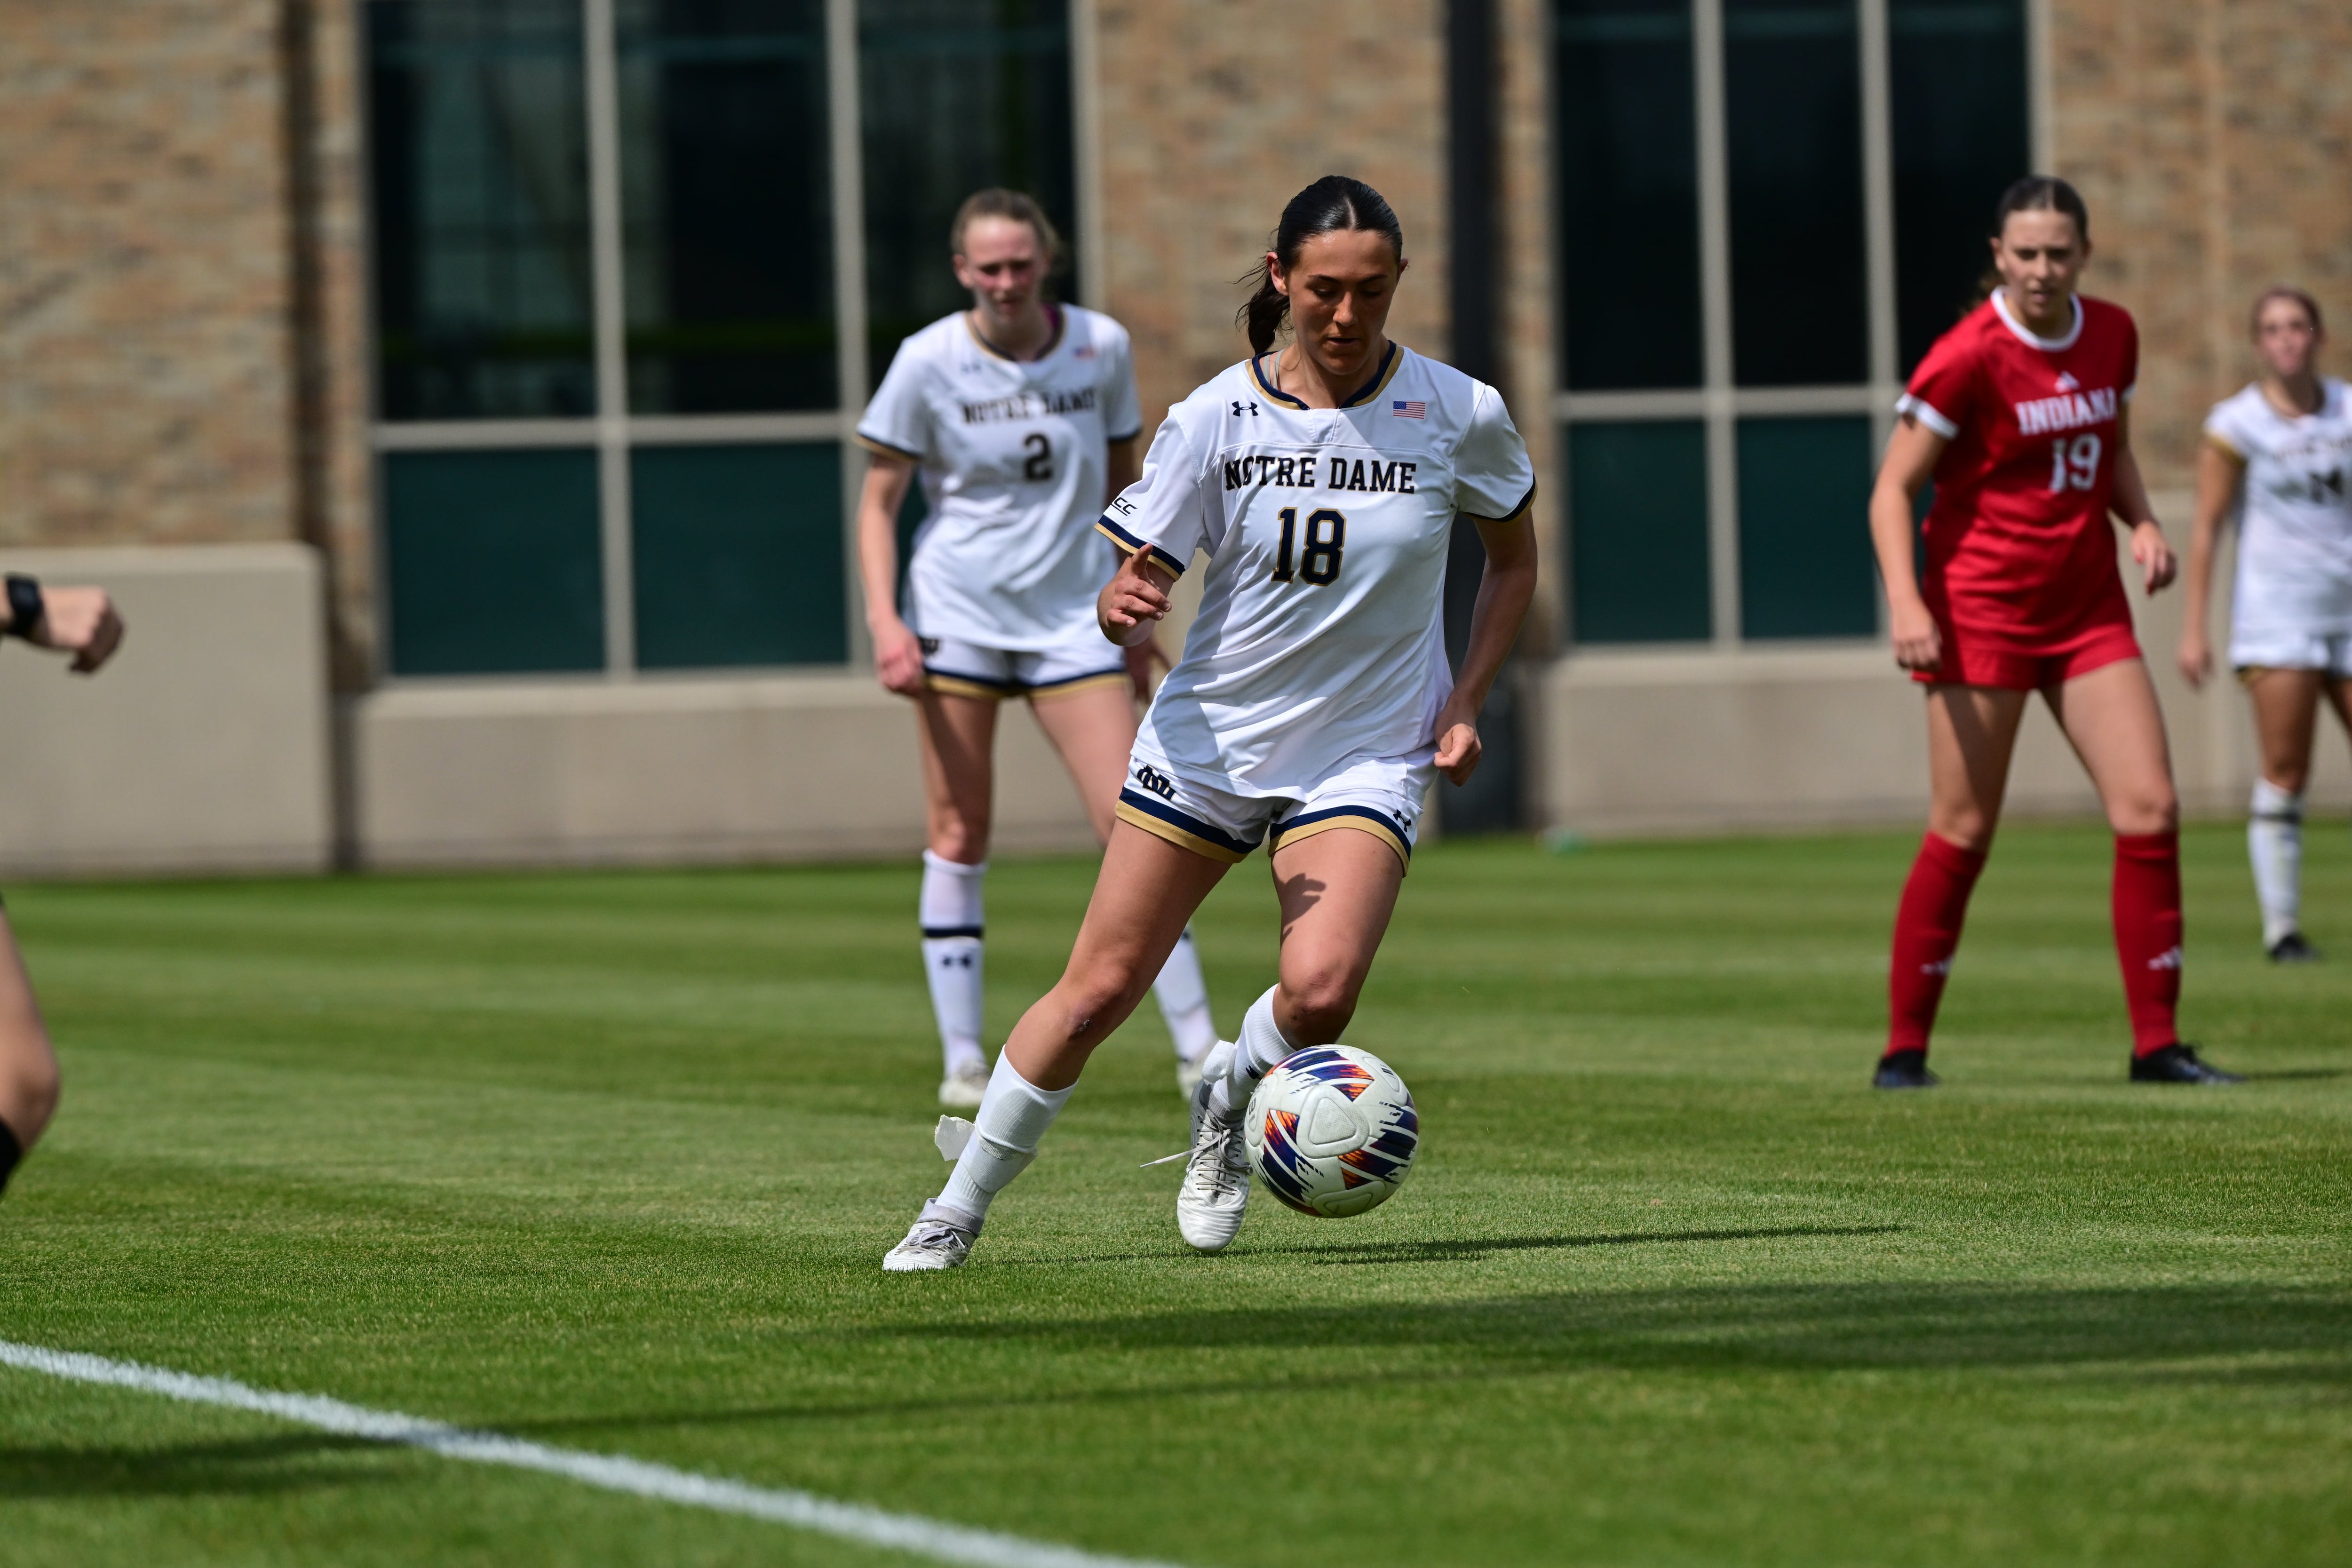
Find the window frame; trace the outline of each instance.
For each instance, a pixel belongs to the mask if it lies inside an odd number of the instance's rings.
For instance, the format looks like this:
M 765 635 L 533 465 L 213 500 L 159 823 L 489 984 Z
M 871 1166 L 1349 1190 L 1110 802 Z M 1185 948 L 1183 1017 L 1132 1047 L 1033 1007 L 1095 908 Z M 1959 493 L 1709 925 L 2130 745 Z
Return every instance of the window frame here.
M 1659 390 L 1570 392 L 1555 381 L 1551 411 L 1563 468 L 1570 449 L 1569 432 L 1579 423 L 1699 420 L 1706 429 L 1710 632 L 1706 647 L 1734 652 L 1761 645 L 1743 635 L 1737 432 L 1742 419 L 1832 415 L 1868 416 L 1873 452 L 1883 450 L 1895 422 L 1894 404 L 1903 390 L 1898 363 L 1888 0 L 1856 0 L 1862 125 L 1868 379 L 1858 384 L 1808 386 L 1741 387 L 1733 377 L 1729 191 L 1723 0 L 1691 0 L 1699 216 L 1702 380 L 1697 387 Z M 2048 89 L 2049 0 L 2024 0 L 2026 132 L 2036 168 L 2048 167 L 2050 109 Z M 1578 647 L 1571 592 L 1566 599 L 1565 647 Z M 1876 637 L 1885 634 L 1884 586 L 1878 591 Z M 1561 376 L 1562 345 L 1553 344 L 1551 375 Z M 1556 70 L 1557 40 L 1545 52 L 1547 75 Z M 1549 204 L 1557 214 L 1560 195 L 1555 183 Z M 1867 639 L 1835 637 L 1808 640 L 1851 643 Z M 1608 647 L 1689 646 L 1609 644 Z M 1565 310 L 1553 317 L 1565 332 Z
M 570 681 L 609 683 L 782 673 L 845 672 L 864 668 L 872 658 L 856 556 L 857 506 L 868 457 L 853 437 L 872 389 L 868 346 L 864 157 L 858 0 L 823 0 L 838 405 L 831 411 L 672 415 L 638 415 L 629 409 L 617 27 L 614 0 L 573 0 L 583 14 L 583 107 L 587 130 L 596 414 L 589 416 L 392 421 L 378 405 L 374 204 L 362 155 L 361 208 L 368 292 L 363 321 L 373 601 L 379 628 L 374 682 L 385 686 Z M 391 667 L 392 604 L 384 456 L 394 452 L 587 449 L 596 452 L 605 663 L 601 671 L 563 674 L 399 675 Z M 842 664 L 644 669 L 637 665 L 631 453 L 639 447 L 836 445 L 841 470 L 845 651 Z M 1067 10 L 1079 299 L 1094 299 L 1100 260 L 1095 68 L 1098 47 L 1093 6 L 1073 0 Z M 360 29 L 358 66 L 362 134 L 371 126 L 366 31 Z

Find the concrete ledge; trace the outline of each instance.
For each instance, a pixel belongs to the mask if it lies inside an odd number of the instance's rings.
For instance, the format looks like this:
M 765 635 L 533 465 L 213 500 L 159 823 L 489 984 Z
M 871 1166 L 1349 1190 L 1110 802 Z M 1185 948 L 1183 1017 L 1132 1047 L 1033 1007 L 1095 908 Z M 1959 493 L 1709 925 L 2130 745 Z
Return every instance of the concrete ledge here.
M 306 545 L 280 544 L 0 550 L 0 571 L 29 573 L 55 584 L 95 584 L 109 589 L 124 614 L 129 635 L 114 660 L 92 679 L 67 675 L 62 658 L 10 639 L 0 649 L 0 871 L 14 875 L 322 869 L 331 859 L 331 830 L 322 593 L 318 560 Z
M 351 705 L 358 846 L 363 862 L 382 868 L 500 864 L 699 862 L 911 855 L 922 848 L 924 812 L 912 705 L 881 689 L 866 672 L 720 678 L 448 682 L 395 685 Z M 1094 842 L 1071 783 L 1024 704 L 1006 704 L 999 726 L 994 843 L 1002 850 L 1084 848 Z

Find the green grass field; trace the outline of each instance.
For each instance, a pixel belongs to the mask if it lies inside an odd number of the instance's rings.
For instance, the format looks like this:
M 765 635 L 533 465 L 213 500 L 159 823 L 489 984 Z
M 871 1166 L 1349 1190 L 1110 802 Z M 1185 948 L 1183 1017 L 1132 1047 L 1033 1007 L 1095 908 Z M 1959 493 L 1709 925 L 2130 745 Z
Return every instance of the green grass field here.
M 1174 1168 L 1136 1169 L 1185 1142 L 1164 1036 L 1150 1008 L 1108 1046 L 961 1274 L 885 1278 L 876 1265 L 944 1171 L 929 1142 L 938 1062 L 913 943 L 914 868 L 17 888 L 8 899 L 67 1062 L 67 1108 L 0 1207 L 0 1338 L 214 1373 L 1065 1543 L 1192 1564 L 2342 1563 L 2352 1560 L 2352 840 L 2315 831 L 2306 893 L 2326 965 L 2274 972 L 2259 956 L 2238 830 L 2190 833 L 2188 1034 L 2255 1080 L 2230 1091 L 2133 1087 L 2105 912 L 2107 839 L 2091 829 L 2016 826 L 1980 888 L 1926 1096 L 1874 1094 L 1887 927 L 1913 835 L 1602 847 L 1558 857 L 1525 842 L 1443 843 L 1424 852 L 1350 1037 L 1397 1065 L 1420 1100 L 1427 1142 L 1404 1194 L 1364 1219 L 1314 1223 L 1261 1199 L 1231 1253 L 1191 1256 L 1173 1232 Z M 866 1563 L 909 1560 L 826 1537 L 0 1368 L 0 1557 L 12 1563 Z M 992 1039 L 1057 971 L 1092 876 L 1081 860 L 1001 862 L 990 885 Z M 1271 979 L 1274 916 L 1260 861 L 1219 889 L 1198 928 L 1223 1026 Z

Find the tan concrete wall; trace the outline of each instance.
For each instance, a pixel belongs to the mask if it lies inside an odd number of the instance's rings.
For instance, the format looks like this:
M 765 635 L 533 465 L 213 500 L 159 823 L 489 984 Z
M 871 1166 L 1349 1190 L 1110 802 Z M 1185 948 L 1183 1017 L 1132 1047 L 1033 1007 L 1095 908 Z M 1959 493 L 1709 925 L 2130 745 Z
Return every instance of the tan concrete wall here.
M 1290 0 L 1273 5 L 1240 0 L 1096 0 L 1099 36 L 1104 261 L 1107 308 L 1131 331 L 1146 425 L 1155 428 L 1168 405 L 1248 352 L 1233 319 L 1246 292 L 1233 281 L 1255 263 L 1288 198 L 1322 174 L 1352 174 L 1380 189 L 1402 219 L 1411 268 L 1390 323 L 1393 337 L 1441 358 L 1446 352 L 1445 137 L 1442 5 L 1438 0 Z
M 320 571 L 314 551 L 291 544 L 0 551 L 0 572 L 27 572 L 53 584 L 98 583 L 113 594 L 129 629 L 117 658 L 91 678 L 67 674 L 62 658 L 10 639 L 0 649 L 0 871 L 7 875 L 217 870 L 317 870 L 330 862 L 331 830 Z
M 923 845 L 922 796 L 911 708 L 861 673 L 762 679 L 405 685 L 371 694 L 352 704 L 357 823 L 363 861 L 377 866 L 825 858 L 918 852 Z M 995 845 L 999 850 L 1083 848 L 1094 842 L 1072 784 L 1024 705 L 1005 704 L 998 741 Z
M 1925 731 L 1919 693 L 1880 647 L 1579 653 L 1535 677 L 1541 824 L 1602 835 L 1925 820 Z M 2183 806 L 2189 814 L 2229 816 L 2243 811 L 2256 767 L 2250 714 L 2242 690 L 2227 676 L 2192 691 L 2173 668 L 2182 599 L 2176 591 L 2147 600 L 2134 594 L 2138 632 L 2164 709 Z M 2012 770 L 2008 806 L 2012 815 L 2096 815 L 2096 799 L 2043 704 L 2032 705 Z M 2352 805 L 2352 764 L 2339 732 L 2323 733 L 2311 792 L 2328 811 Z M 2178 494 L 2158 497 L 2160 509 L 2186 504 Z M 2226 639 L 2226 611 L 2217 618 L 2216 637 Z
M 65 544 L 282 540 L 295 534 L 289 226 L 277 5 L 266 0 L 151 0 L 136 5 L 0 0 L 0 543 Z
M 2252 296 L 2269 282 L 2290 279 L 2311 289 L 2336 321 L 2352 321 L 2352 8 L 2326 0 L 2198 1 L 2167 7 L 2133 0 L 2049 0 L 2055 172 L 2079 184 L 2090 207 L 2096 253 L 2084 287 L 2132 309 L 2143 331 L 2143 365 L 2133 436 L 2153 486 L 2185 487 L 2204 410 L 2252 375 L 2243 324 Z

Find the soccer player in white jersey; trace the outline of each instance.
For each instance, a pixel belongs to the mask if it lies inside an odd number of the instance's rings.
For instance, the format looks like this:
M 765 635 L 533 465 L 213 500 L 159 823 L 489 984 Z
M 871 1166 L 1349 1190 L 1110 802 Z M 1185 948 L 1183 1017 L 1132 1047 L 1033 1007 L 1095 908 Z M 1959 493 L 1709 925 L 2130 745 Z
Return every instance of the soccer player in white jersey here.
M 1236 1043 L 1220 1047 L 1192 1097 L 1193 1143 L 1175 1207 L 1183 1239 L 1205 1252 L 1223 1248 L 1241 1226 L 1250 1178 L 1239 1122 L 1256 1080 L 1293 1050 L 1336 1041 L 1349 1020 L 1407 870 L 1416 824 L 1437 772 L 1461 782 L 1480 759 L 1475 721 L 1534 595 L 1533 475 L 1525 447 L 1496 390 L 1390 341 L 1383 326 L 1404 267 L 1401 229 L 1386 202 L 1360 180 L 1327 175 L 1287 205 L 1244 315 L 1254 356 L 1221 373 L 1172 409 L 1153 441 L 1141 479 L 1113 501 L 1100 526 L 1128 554 L 1097 602 L 1103 636 L 1129 647 L 1147 637 L 1197 551 L 1209 555 L 1202 606 L 1179 660 L 1143 720 L 1097 888 L 1063 978 L 1013 1030 L 947 1185 L 883 1263 L 891 1272 L 949 1268 L 963 1263 L 996 1194 L 1027 1165 L 1096 1045 L 1125 1018 L 1192 912 L 1230 866 L 1266 841 L 1280 913 L 1279 983 L 1251 1005 Z M 1441 623 L 1447 543 L 1457 513 L 1475 521 L 1488 556 L 1459 680 L 1449 678 Z M 1286 315 L 1293 341 L 1271 353 Z
M 2275 963 L 2306 962 L 2317 956 L 2300 931 L 2300 871 L 2303 793 L 2311 763 L 2318 701 L 2323 692 L 2347 729 L 2352 729 L 2352 394 L 2342 380 L 2320 376 L 2315 362 L 2324 336 L 2318 304 L 2301 289 L 2275 286 L 2255 302 L 2252 332 L 2262 372 L 2258 380 L 2213 407 L 2204 426 L 2179 666 L 2192 684 L 2200 684 L 2212 665 L 2207 630 L 2215 539 L 2232 504 L 2242 499 L 2229 657 L 2252 699 L 2262 763 L 2250 807 L 2249 843 L 2267 954 Z
M 921 949 L 945 1058 L 940 1101 L 956 1109 L 980 1105 L 989 1077 L 982 1044 L 983 896 L 992 801 L 992 750 L 999 702 L 1024 697 L 1075 780 L 1097 837 L 1107 838 L 1141 697 L 1164 657 L 1151 641 L 1123 650 L 1107 644 L 1095 625 L 1095 598 L 1116 557 L 1093 526 L 1105 500 L 1134 479 L 1140 423 L 1127 332 L 1107 315 L 1047 301 L 1044 289 L 1062 248 L 1051 223 L 1028 195 L 986 189 L 965 201 L 950 231 L 953 267 L 974 303 L 905 340 L 857 428 L 872 457 L 859 507 L 859 556 L 877 672 L 886 688 L 916 700 L 928 813 L 920 907 Z M 1156 987 L 1187 1093 L 1217 1040 L 1197 952 L 1188 930 L 1167 957 Z M 918 470 L 929 509 L 908 561 L 904 615 L 898 605 L 896 518 Z

